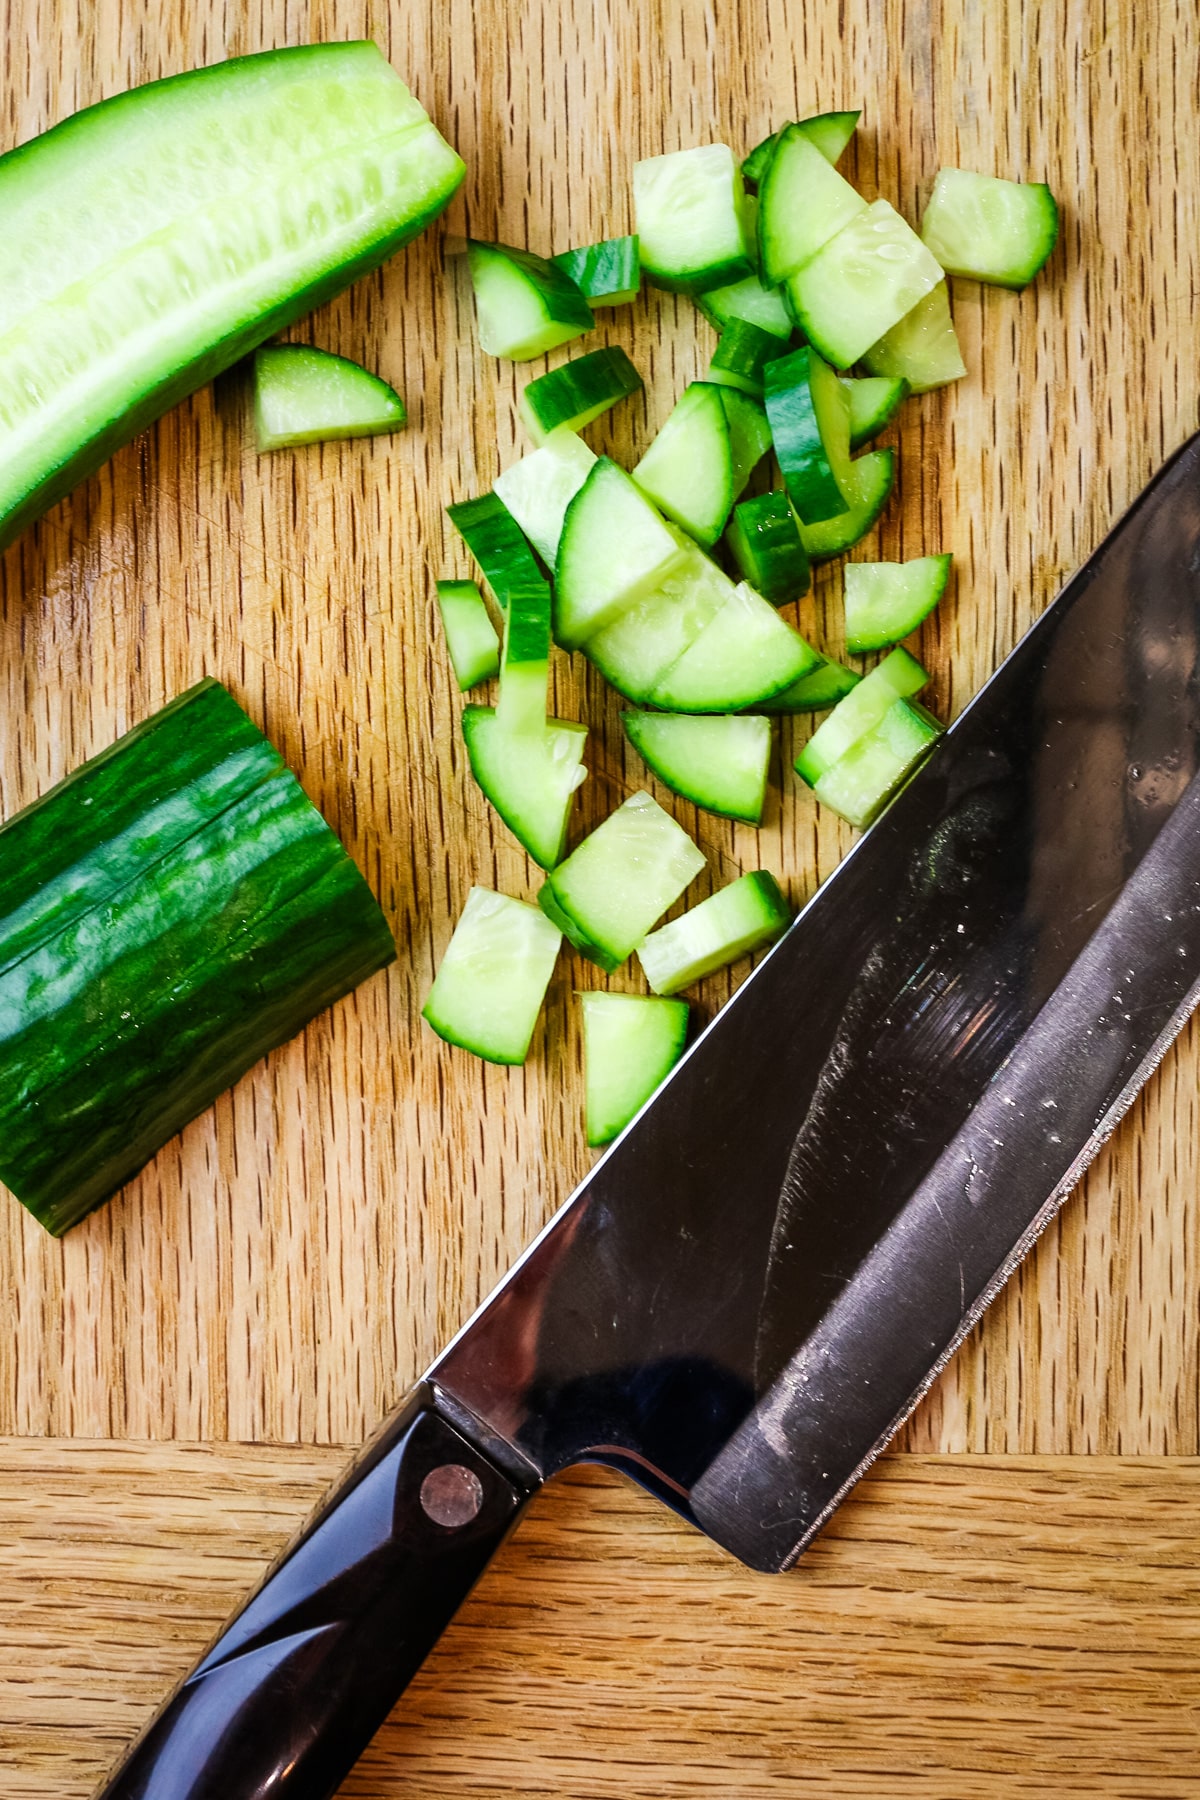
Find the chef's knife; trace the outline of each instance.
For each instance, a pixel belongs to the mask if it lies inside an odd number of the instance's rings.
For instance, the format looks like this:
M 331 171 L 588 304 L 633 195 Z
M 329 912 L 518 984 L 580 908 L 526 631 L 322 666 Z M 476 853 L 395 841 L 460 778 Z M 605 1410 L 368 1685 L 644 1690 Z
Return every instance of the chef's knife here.
M 540 1484 L 572 1462 L 604 1462 L 625 1471 L 757 1570 L 787 1569 L 915 1403 L 1061 1201 L 1180 1028 L 1200 989 L 1200 442 L 1193 438 L 1162 472 L 955 725 L 923 770 L 850 856 L 421 1383 L 171 1700 L 102 1793 L 116 1800 L 328 1800 Z

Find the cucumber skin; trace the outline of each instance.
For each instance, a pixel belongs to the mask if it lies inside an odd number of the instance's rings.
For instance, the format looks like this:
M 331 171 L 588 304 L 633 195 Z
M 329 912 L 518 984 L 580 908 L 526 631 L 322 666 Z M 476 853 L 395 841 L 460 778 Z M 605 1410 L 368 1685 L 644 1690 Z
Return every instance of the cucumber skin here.
M 232 327 L 227 334 L 207 344 L 160 383 L 146 389 L 139 400 L 104 427 L 39 481 L 0 520 L 0 553 L 13 543 L 27 528 L 167 412 L 309 312 L 321 306 L 368 273 L 372 272 L 428 227 L 450 201 L 465 176 L 467 167 L 457 158 L 457 174 L 432 205 L 400 227 L 383 233 L 366 251 L 313 275 L 313 280 L 274 307 Z M 135 89 L 63 121 L 59 126 L 0 158 L 0 165 L 17 166 L 17 159 L 30 159 L 47 139 L 83 128 L 89 116 L 105 108 L 127 104 L 145 90 Z M 293 56 L 296 51 L 285 50 L 261 53 L 261 57 L 234 59 L 222 67 Z M 193 82 L 201 71 L 191 71 L 150 86 L 161 91 L 176 82 Z
M 8 961 L 0 980 L 0 1011 L 19 1024 L 0 1045 L 0 1176 L 47 1229 L 58 1236 L 117 1190 L 170 1138 L 266 1053 L 291 1037 L 316 1013 L 396 955 L 390 930 L 359 871 L 271 747 L 262 740 L 257 782 L 198 830 L 150 853 L 137 843 L 126 850 L 123 883 L 111 867 L 108 893 L 59 932 Z M 32 822 L 52 842 L 56 818 L 68 823 L 81 797 L 128 766 L 133 783 L 155 766 L 160 715 L 1 829 L 29 839 Z M 209 732 L 219 759 L 240 709 L 216 682 L 204 682 L 176 702 L 177 723 L 187 723 L 199 761 Z M 98 805 L 89 823 L 92 858 L 104 856 L 103 812 Z

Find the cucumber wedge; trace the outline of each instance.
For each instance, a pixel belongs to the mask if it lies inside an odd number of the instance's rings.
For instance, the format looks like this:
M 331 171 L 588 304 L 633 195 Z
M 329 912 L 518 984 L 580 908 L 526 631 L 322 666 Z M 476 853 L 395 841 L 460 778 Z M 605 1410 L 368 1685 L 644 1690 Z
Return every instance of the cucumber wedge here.
M 258 349 L 254 364 L 254 411 L 257 447 L 260 453 L 323 441 L 354 438 L 394 432 L 404 427 L 408 419 L 402 398 L 387 382 L 346 358 L 306 346 L 278 345 Z
M 761 822 L 774 732 L 771 721 L 763 716 L 739 714 L 709 716 L 630 712 L 622 714 L 624 728 L 631 743 L 654 773 L 671 789 L 706 810 L 752 824 Z
M 943 279 L 942 267 L 904 219 L 884 200 L 876 200 L 832 237 L 788 280 L 788 292 L 794 314 L 812 345 L 836 368 L 845 369 L 856 361 Z
M 601 456 L 566 510 L 555 566 L 554 630 L 556 640 L 566 649 L 578 648 L 653 591 L 688 554 L 689 545 L 670 527 L 623 468 Z
M 511 1065 L 524 1063 L 561 943 L 561 933 L 537 907 L 481 887 L 473 887 L 440 965 L 422 1016 L 444 1040 L 491 1062 Z
M 579 431 L 624 398 L 642 389 L 644 381 L 621 347 L 603 347 L 572 360 L 528 383 L 518 403 L 522 419 L 536 443 L 542 444 L 557 427 Z
M 808 136 L 830 163 L 835 165 L 852 136 L 862 112 L 857 110 L 825 113 L 794 124 L 794 128 Z M 743 178 L 757 184 L 764 179 L 773 153 L 782 133 L 776 131 L 760 142 L 742 163 Z
M 938 173 L 921 225 L 922 238 L 945 272 L 1015 289 L 1023 288 L 1037 275 L 1056 245 L 1059 227 L 1058 208 L 1050 189 L 1046 184 L 1010 181 L 953 168 L 944 168 Z
M 659 995 L 672 995 L 780 937 L 791 922 L 791 910 L 773 875 L 760 869 L 744 875 L 681 916 L 651 933 L 638 948 L 638 957 L 650 987 Z
M 861 681 L 862 677 L 856 672 L 832 659 L 825 659 L 820 665 L 787 689 L 781 691 L 761 704 L 766 713 L 800 713 L 824 710 L 834 706 Z
M 727 712 L 752 707 L 792 684 L 820 662 L 819 654 L 778 613 L 772 605 L 744 583 L 738 586 L 718 613 L 659 680 L 650 696 L 655 705 L 674 712 L 691 713 Z
M 719 389 L 729 430 L 732 465 L 733 496 L 735 500 L 740 496 L 756 466 L 772 450 L 772 436 L 765 409 L 760 401 L 737 389 L 721 385 Z
M 814 786 L 846 753 L 854 743 L 876 727 L 896 700 L 911 698 L 927 684 L 929 675 L 919 662 L 904 649 L 895 649 L 839 702 L 830 715 L 816 730 L 796 760 L 795 769 L 809 785 Z
M 877 435 L 894 417 L 903 401 L 911 391 L 909 384 L 903 377 L 882 375 L 858 378 L 842 377 L 850 402 L 850 447 L 853 451 Z
M 783 283 L 854 219 L 867 211 L 867 201 L 837 172 L 801 125 L 790 125 L 780 134 L 761 186 L 758 225 L 759 259 L 763 281 L 773 286 Z
M 736 507 L 726 537 L 729 550 L 745 581 L 765 598 L 778 607 L 798 599 L 810 586 L 810 566 L 797 521 L 785 492 L 775 491 L 744 501 Z
M 945 728 L 925 708 L 900 698 L 892 703 L 876 726 L 861 736 L 815 784 L 814 797 L 860 829 L 870 825 L 931 749 Z
M 576 283 L 591 305 L 609 307 L 632 302 L 641 291 L 641 275 L 639 244 L 636 236 L 628 235 L 558 254 L 550 259 Z
M 849 563 L 844 571 L 846 639 L 848 652 L 857 655 L 888 647 L 913 632 L 938 603 L 946 589 L 952 561 L 950 553 L 915 559 L 904 563 Z
M 584 654 L 619 693 L 631 701 L 649 701 L 661 679 L 719 613 L 734 593 L 734 584 L 715 563 L 696 546 L 690 546 L 655 590 L 584 644 Z
M 590 331 L 595 323 L 589 304 L 575 284 L 563 270 L 537 254 L 505 245 L 471 241 L 468 246 L 468 260 L 475 297 L 478 334 L 481 348 L 489 354 L 515 361 L 531 360 Z
M 695 296 L 695 303 L 704 316 L 720 331 L 737 318 L 757 325 L 785 343 L 793 337 L 795 327 L 790 314 L 778 290 L 766 287 L 756 275 L 750 275 L 737 282 Z
M 943 280 L 862 356 L 863 364 L 873 376 L 903 378 L 912 393 L 919 394 L 961 379 L 967 372 L 950 312 L 947 282 Z
M 153 84 L 93 107 L 0 159 L 0 215 L 4 220 L 4 278 L 0 293 L 0 547 L 174 404 L 398 250 L 442 210 L 463 178 L 464 166 L 372 43 L 355 43 L 278 50 Z
M 765 407 L 781 469 L 791 502 L 800 520 L 807 526 L 842 515 L 852 503 L 849 394 L 835 372 L 811 347 L 806 346 L 765 366 Z
M 513 589 L 546 585 L 528 544 L 516 521 L 494 491 L 474 499 L 451 504 L 446 509 L 448 517 L 476 559 L 493 590 L 502 610 L 507 607 L 509 594 Z
M 634 206 L 643 272 L 652 285 L 693 294 L 732 283 L 754 273 L 744 229 L 744 192 L 740 169 L 730 149 L 722 144 L 712 144 L 636 162 L 633 174 Z
M 505 613 L 497 716 L 508 731 L 540 735 L 546 720 L 551 634 L 551 592 L 548 584 L 539 576 L 535 581 L 509 589 Z
M 729 427 L 721 390 L 716 384 L 696 382 L 689 385 L 632 473 L 633 480 L 664 514 L 682 527 L 698 544 L 708 547 L 720 536 L 734 500 L 732 452 Z
M 584 1033 L 587 1144 L 591 1147 L 603 1146 L 619 1135 L 649 1100 L 683 1054 L 690 1012 L 686 1002 L 606 992 L 580 993 Z
M 500 640 L 477 584 L 468 580 L 438 580 L 436 588 L 449 655 L 460 691 L 466 691 L 500 672 Z
M 869 452 L 851 462 L 849 476 L 850 507 L 846 512 L 817 524 L 800 526 L 801 539 L 811 560 L 815 562 L 839 555 L 861 540 L 877 521 L 892 491 L 895 477 L 895 452 L 889 449 Z
M 554 568 L 567 506 L 583 484 L 597 459 L 590 447 L 568 427 L 560 427 L 548 435 L 542 446 L 502 472 L 496 481 L 494 491 L 549 569 Z
M 709 366 L 708 379 L 734 388 L 759 399 L 763 396 L 763 372 L 767 363 L 777 358 L 779 353 L 779 340 L 774 334 L 750 322 L 735 319 L 724 329 Z
M 548 719 L 537 731 L 510 729 L 492 708 L 470 705 L 463 710 L 462 729 L 473 776 L 490 803 L 532 858 L 545 870 L 553 869 L 563 856 L 575 792 L 588 775 L 581 763 L 588 732 L 583 725 Z

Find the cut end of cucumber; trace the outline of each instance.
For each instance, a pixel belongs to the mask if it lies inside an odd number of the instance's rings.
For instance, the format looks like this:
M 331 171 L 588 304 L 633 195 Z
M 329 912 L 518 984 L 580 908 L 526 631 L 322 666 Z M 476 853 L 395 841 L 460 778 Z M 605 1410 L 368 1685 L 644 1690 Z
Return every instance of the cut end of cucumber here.
M 595 321 L 585 297 L 563 270 L 534 253 L 499 244 L 472 242 L 468 245 L 468 259 L 475 296 L 480 346 L 489 354 L 515 361 L 530 360 L 591 330 Z
M 543 443 L 556 428 L 579 431 L 624 398 L 643 389 L 642 378 L 621 347 L 603 347 L 572 360 L 528 383 L 519 401 L 520 414 L 536 443 Z
M 703 547 L 713 544 L 720 535 L 733 503 L 733 464 L 729 426 L 721 392 L 715 384 L 691 383 L 632 472 L 633 480 L 655 505 Z
M 886 200 L 876 200 L 827 242 L 789 279 L 788 292 L 798 321 L 812 344 L 835 368 L 844 369 L 855 363 L 943 279 L 943 270 L 921 239 Z
M 909 382 L 901 376 L 878 375 L 859 378 L 842 377 L 850 401 L 850 449 L 857 449 L 874 437 L 890 423 L 911 391 Z
M 845 613 L 847 650 L 853 655 L 863 654 L 891 646 L 914 631 L 941 600 L 949 578 L 953 556 L 942 554 L 915 559 L 905 563 L 850 563 L 845 568 Z
M 525 850 L 544 869 L 551 870 L 562 860 L 575 794 L 588 773 L 581 765 L 587 734 L 585 726 L 549 719 L 537 730 L 512 729 L 491 707 L 468 706 L 463 711 L 462 726 L 472 773 L 478 785 Z
M 609 307 L 629 303 L 639 295 L 641 284 L 640 251 L 637 237 L 631 235 L 603 241 L 592 245 L 558 254 L 552 259 L 577 285 L 592 305 Z
M 835 372 L 811 346 L 805 346 L 765 367 L 765 406 L 780 465 L 790 499 L 800 520 L 808 526 L 841 516 L 852 503 L 849 393 Z
M 922 221 L 922 239 L 945 272 L 1015 289 L 1023 288 L 1036 276 L 1056 246 L 1059 227 L 1058 207 L 1047 184 L 1017 182 L 946 167 L 939 172 Z
M 927 684 L 929 675 L 919 662 L 901 647 L 892 652 L 845 696 L 817 729 L 796 759 L 795 766 L 802 779 L 814 787 L 859 739 L 875 728 L 896 700 L 911 698 Z
M 763 869 L 745 875 L 679 917 L 651 933 L 638 948 L 638 956 L 650 987 L 660 995 L 672 995 L 779 938 L 791 923 L 791 910 L 774 877 Z
M 537 907 L 481 887 L 472 888 L 423 1009 L 423 1017 L 441 1038 L 495 1064 L 524 1063 L 561 943 L 561 933 Z
M 600 457 L 566 510 L 555 566 L 554 628 L 557 641 L 566 649 L 579 648 L 653 590 L 689 550 L 625 471 L 608 458 Z
M 734 560 L 747 583 L 775 606 L 787 605 L 809 590 L 810 565 L 787 494 L 776 491 L 742 502 L 735 510 L 727 535 L 727 543 Z
M 945 728 L 923 708 L 904 699 L 896 699 L 873 728 L 859 737 L 815 784 L 814 793 L 819 802 L 830 807 L 851 824 L 863 828 L 871 824 L 928 755 Z
M 361 437 L 396 432 L 408 422 L 403 398 L 384 380 L 342 356 L 298 344 L 261 347 L 254 359 L 254 407 L 257 447 L 261 453 L 323 441 Z
M 554 568 L 567 506 L 582 486 L 597 459 L 590 447 L 568 427 L 561 427 L 547 435 L 542 446 L 508 468 L 497 478 L 494 490 L 549 569 Z
M 890 448 L 866 453 L 851 464 L 849 477 L 851 504 L 846 513 L 812 526 L 800 525 L 800 534 L 810 559 L 815 562 L 839 555 L 860 541 L 876 523 L 891 493 L 895 478 L 895 452 Z
M 751 824 L 761 823 L 774 734 L 771 721 L 762 715 L 686 715 L 634 712 L 622 714 L 624 729 L 636 751 L 665 785 L 706 810 Z
M 863 354 L 863 364 L 874 377 L 902 378 L 915 395 L 961 380 L 967 372 L 951 316 L 947 283 L 943 280 L 874 345 Z
M 790 685 L 821 662 L 818 652 L 780 616 L 773 606 L 744 582 L 737 587 L 722 608 L 658 682 L 651 697 L 657 706 L 679 713 L 717 713 L 752 707 Z
M 633 175 L 634 204 L 643 272 L 655 286 L 693 294 L 728 285 L 754 273 L 744 234 L 744 193 L 741 172 L 731 150 L 724 144 L 712 144 L 636 162 Z
M 791 125 L 782 132 L 772 154 L 761 188 L 758 221 L 759 261 L 764 282 L 773 285 L 783 283 L 865 210 L 868 204 L 834 168 L 802 125 Z
M 584 1032 L 587 1141 L 590 1147 L 600 1147 L 616 1138 L 648 1102 L 679 1059 L 685 1046 L 689 1014 L 687 1002 L 604 992 L 580 993 Z
M 500 639 L 477 584 L 468 580 L 438 580 L 436 588 L 450 659 L 460 691 L 466 691 L 500 673 Z

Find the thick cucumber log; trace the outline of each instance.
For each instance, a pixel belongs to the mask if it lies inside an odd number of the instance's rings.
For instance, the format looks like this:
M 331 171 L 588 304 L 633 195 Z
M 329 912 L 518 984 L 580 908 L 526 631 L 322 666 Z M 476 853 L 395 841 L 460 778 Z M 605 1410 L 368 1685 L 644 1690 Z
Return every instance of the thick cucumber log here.
M 288 1039 L 321 1009 L 395 956 L 390 930 L 361 875 L 276 753 L 220 684 L 209 679 L 195 687 L 0 828 L 0 1177 L 48 1230 L 59 1235 L 119 1188 L 170 1138 L 269 1050 Z
M 446 509 L 447 515 L 482 569 L 502 609 L 507 607 L 509 594 L 513 589 L 534 586 L 544 581 L 525 536 L 503 502 L 494 491 L 474 499 L 450 504 Z
M 895 478 L 895 452 L 889 449 L 869 452 L 853 461 L 849 472 L 851 504 L 846 512 L 814 525 L 801 525 L 800 532 L 804 546 L 811 560 L 815 562 L 837 556 L 853 546 L 874 526 L 891 493 Z
M 528 360 L 568 342 L 593 328 L 594 320 L 589 304 L 577 286 L 561 268 L 532 252 L 505 245 L 469 242 L 468 259 L 475 300 L 480 347 L 490 354 L 516 361 Z
M 893 702 L 876 726 L 861 736 L 815 784 L 814 794 L 820 802 L 831 807 L 850 823 L 860 827 L 869 826 L 932 748 L 945 728 L 923 707 L 901 698 Z
M 949 553 L 915 559 L 904 563 L 853 563 L 846 565 L 844 598 L 847 650 L 852 654 L 862 654 L 895 644 L 915 630 L 941 599 L 949 579 L 952 557 Z
M 893 651 L 842 699 L 805 745 L 795 763 L 796 770 L 808 784 L 814 786 L 857 741 L 875 728 L 896 700 L 911 698 L 927 684 L 930 675 L 917 660 L 901 648 Z
M 621 347 L 603 347 L 572 360 L 528 383 L 518 403 L 522 419 L 536 443 L 542 444 L 557 427 L 578 431 L 624 398 L 642 389 L 644 381 Z
M 837 162 L 853 134 L 861 114 L 859 110 L 824 113 L 793 124 L 792 128 L 807 135 L 832 165 Z M 742 164 L 743 178 L 758 185 L 764 177 L 783 130 L 771 134 L 754 147 Z
M 447 647 L 460 691 L 466 691 L 500 672 L 500 640 L 477 584 L 468 580 L 438 580 L 436 587 Z
M 809 643 L 782 619 L 774 607 L 745 583 L 736 587 L 722 608 L 659 680 L 650 697 L 656 706 L 679 713 L 719 713 L 752 707 L 792 684 L 822 660 Z
M 920 394 L 960 379 L 967 373 L 950 311 L 947 283 L 943 280 L 862 356 L 863 364 L 874 377 L 902 378 L 912 393 Z
M 636 236 L 624 236 L 558 254 L 550 259 L 574 281 L 591 305 L 609 307 L 630 302 L 638 296 L 641 286 L 641 273 L 639 243 Z
M 853 451 L 870 440 L 890 422 L 911 390 L 907 380 L 898 376 L 879 375 L 859 378 L 841 377 L 849 397 L 850 447 Z
M 858 673 L 832 659 L 825 659 L 820 665 L 787 689 L 781 691 L 762 703 L 764 711 L 771 713 L 799 713 L 823 710 L 834 706 L 863 679 Z
M 762 279 L 773 286 L 784 282 L 848 224 L 867 210 L 867 202 L 834 168 L 801 125 L 791 125 L 782 132 L 772 154 L 760 192 L 758 243 Z
M 650 712 L 629 712 L 622 714 L 625 732 L 643 760 L 669 788 L 708 811 L 757 825 L 762 817 L 774 731 L 771 721 L 764 716 L 741 714 L 703 716 Z
M 727 414 L 719 385 L 696 381 L 687 388 L 632 473 L 633 480 L 664 514 L 681 526 L 698 544 L 708 547 L 719 537 L 734 501 L 732 448 Z
M 585 643 L 584 654 L 624 698 L 638 702 L 650 700 L 659 682 L 724 607 L 734 592 L 734 582 L 697 547 L 689 543 L 658 587 Z
M 687 912 L 651 933 L 638 948 L 638 956 L 650 987 L 659 995 L 672 995 L 783 935 L 791 921 L 791 910 L 773 875 L 760 869 L 743 876 Z
M 537 907 L 481 887 L 473 887 L 440 965 L 422 1015 L 440 1037 L 488 1061 L 501 1064 L 524 1063 L 561 943 L 561 933 Z
M 690 1012 L 686 1002 L 595 991 L 580 993 L 584 1032 L 587 1143 L 596 1148 L 615 1139 L 641 1110 L 683 1054 Z
M 953 168 L 943 168 L 938 174 L 921 225 L 922 238 L 945 272 L 1016 289 L 1024 288 L 1045 264 L 1058 239 L 1059 211 L 1048 185 L 1005 180 Z
M 775 334 L 749 321 L 735 319 L 725 327 L 710 363 L 708 380 L 730 386 L 761 400 L 764 387 L 763 373 L 767 364 L 779 356 L 779 340 Z
M 732 556 L 747 583 L 774 605 L 781 606 L 799 598 L 810 586 L 810 563 L 787 494 L 778 490 L 742 502 L 736 508 L 725 538 Z
M 394 432 L 408 423 L 403 398 L 385 381 L 348 359 L 307 346 L 277 345 L 260 348 L 254 361 L 254 412 L 257 448 L 261 453 L 323 441 L 361 437 Z
M 555 870 L 539 892 L 538 902 L 548 917 L 585 956 L 610 973 L 623 962 L 705 866 L 705 858 L 688 834 L 645 792 L 634 793 Z
M 768 364 L 765 370 L 765 408 L 787 490 L 798 517 L 806 526 L 841 516 L 854 501 L 851 481 L 849 393 L 833 369 L 808 345 Z
M 812 345 L 835 367 L 843 370 L 858 360 L 944 278 L 941 266 L 904 219 L 884 200 L 877 200 L 837 232 L 788 280 L 788 292 L 794 314 Z
M 633 175 L 634 206 L 643 272 L 652 284 L 672 290 L 695 294 L 741 280 L 755 272 L 745 237 L 743 184 L 740 169 L 730 149 L 722 144 L 712 144 L 636 162 Z
M 596 455 L 584 441 L 566 426 L 549 433 L 542 446 L 505 470 L 496 480 L 494 491 L 549 569 L 554 568 L 566 510 L 572 498 L 579 491 L 596 461 Z
M 463 177 L 463 165 L 373 44 L 357 43 L 286 49 L 238 60 L 135 90 L 79 114 L 0 160 L 0 215 L 4 222 L 4 276 L 0 288 L 0 547 L 171 406 L 398 250 L 442 210 Z
M 472 773 L 482 791 L 523 847 L 544 870 L 554 869 L 563 855 L 575 793 L 588 774 L 581 764 L 588 732 L 583 725 L 551 719 L 532 731 L 509 728 L 493 708 L 469 705 L 463 710 L 462 727 Z
M 779 291 L 765 286 L 757 276 L 752 274 L 741 281 L 707 291 L 695 297 L 695 303 L 704 316 L 720 331 L 733 321 L 739 319 L 757 325 L 785 343 L 792 338 L 795 327 Z
M 568 649 L 578 648 L 653 591 L 688 552 L 689 547 L 662 517 L 627 473 L 608 458 L 600 457 L 568 506 L 564 519 L 555 566 L 554 633 L 559 644 Z

